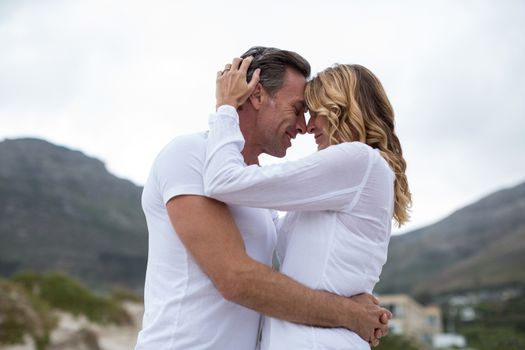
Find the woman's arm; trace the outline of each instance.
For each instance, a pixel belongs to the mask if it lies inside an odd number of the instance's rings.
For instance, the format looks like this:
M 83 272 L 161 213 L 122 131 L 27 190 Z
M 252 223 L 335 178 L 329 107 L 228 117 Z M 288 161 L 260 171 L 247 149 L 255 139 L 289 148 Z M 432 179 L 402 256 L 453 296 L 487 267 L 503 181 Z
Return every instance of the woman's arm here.
M 239 127 L 238 113 L 232 106 L 221 106 L 210 118 L 210 131 L 208 136 L 207 153 L 204 169 L 204 188 L 206 195 L 230 204 L 290 211 L 340 210 L 352 204 L 358 195 L 369 173 L 373 155 L 368 146 L 358 143 L 347 143 L 329 147 L 299 160 L 261 167 L 256 165 L 246 166 L 241 151 L 244 145 L 244 138 Z

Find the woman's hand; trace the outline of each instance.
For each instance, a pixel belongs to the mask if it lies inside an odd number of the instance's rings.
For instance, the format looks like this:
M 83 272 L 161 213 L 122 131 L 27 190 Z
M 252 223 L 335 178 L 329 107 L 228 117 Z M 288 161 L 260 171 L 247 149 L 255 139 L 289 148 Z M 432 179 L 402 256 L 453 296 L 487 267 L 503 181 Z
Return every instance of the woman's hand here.
M 230 105 L 237 109 L 240 106 L 245 102 L 254 90 L 259 80 L 260 68 L 254 71 L 251 81 L 247 83 L 246 78 L 248 69 L 253 59 L 251 56 L 244 59 L 238 58 L 234 58 L 231 64 L 226 64 L 225 69 L 217 73 L 216 88 L 216 106 L 217 108 L 222 105 Z

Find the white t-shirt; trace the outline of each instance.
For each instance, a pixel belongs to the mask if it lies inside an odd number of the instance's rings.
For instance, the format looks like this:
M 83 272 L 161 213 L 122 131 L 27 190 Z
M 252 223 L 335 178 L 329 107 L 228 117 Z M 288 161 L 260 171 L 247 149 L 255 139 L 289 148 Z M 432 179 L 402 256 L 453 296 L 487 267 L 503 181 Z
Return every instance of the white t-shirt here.
M 149 246 L 144 298 L 145 310 L 142 329 L 138 336 L 136 350 L 191 349 L 254 349 L 261 315 L 254 311 L 225 300 L 186 250 L 170 223 L 165 205 L 172 198 L 179 195 L 204 195 L 202 173 L 207 141 L 207 133 L 199 133 L 176 138 L 161 151 L 155 161 L 143 191 L 142 204 L 146 218 L 149 234 Z M 242 235 L 248 255 L 261 263 L 270 264 L 276 239 L 274 219 L 270 210 L 229 205 L 229 208 Z
M 339 295 L 348 296 L 366 292 L 371 294 L 386 260 L 393 212 L 394 186 L 394 173 L 379 152 L 360 142 L 344 143 L 332 146 L 299 160 L 268 166 L 246 166 L 240 153 L 245 141 L 239 128 L 238 115 L 232 106 L 222 106 L 210 119 L 210 129 L 204 175 L 205 191 L 210 196 L 230 204 L 290 211 L 279 228 L 277 250 L 281 265 L 281 272 L 311 288 L 326 290 Z M 267 317 L 263 326 L 262 349 L 358 349 L 369 349 L 369 345 L 352 331 L 340 328 L 329 329 L 300 325 Z

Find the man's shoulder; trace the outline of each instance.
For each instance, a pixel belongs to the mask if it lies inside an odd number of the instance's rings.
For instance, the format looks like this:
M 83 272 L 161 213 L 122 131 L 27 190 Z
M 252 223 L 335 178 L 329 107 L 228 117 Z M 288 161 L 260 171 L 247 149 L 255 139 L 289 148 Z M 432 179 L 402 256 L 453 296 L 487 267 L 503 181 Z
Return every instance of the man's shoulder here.
M 187 134 L 178 136 L 171 140 L 159 153 L 157 157 L 157 162 L 167 158 L 167 159 L 171 159 L 175 158 L 180 159 L 190 155 L 194 157 L 205 156 L 207 139 L 207 132 L 199 132 L 197 133 Z
M 198 132 L 196 133 L 186 134 L 178 136 L 173 139 L 162 149 L 160 153 L 167 152 L 174 150 L 178 150 L 182 148 L 196 148 L 198 149 L 206 147 L 207 139 L 207 132 Z

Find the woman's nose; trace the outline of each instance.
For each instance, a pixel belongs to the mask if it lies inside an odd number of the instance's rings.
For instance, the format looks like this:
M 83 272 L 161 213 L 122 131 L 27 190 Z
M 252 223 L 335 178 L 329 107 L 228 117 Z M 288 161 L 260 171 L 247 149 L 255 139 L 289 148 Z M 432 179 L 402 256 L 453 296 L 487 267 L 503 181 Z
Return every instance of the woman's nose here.
M 296 123 L 296 127 L 297 133 L 301 134 L 305 134 L 306 130 L 306 125 L 305 116 L 303 115 L 300 117 L 298 117 Z
M 311 116 L 307 124 L 307 132 L 311 134 L 315 132 L 315 117 Z

